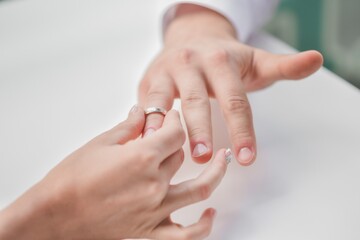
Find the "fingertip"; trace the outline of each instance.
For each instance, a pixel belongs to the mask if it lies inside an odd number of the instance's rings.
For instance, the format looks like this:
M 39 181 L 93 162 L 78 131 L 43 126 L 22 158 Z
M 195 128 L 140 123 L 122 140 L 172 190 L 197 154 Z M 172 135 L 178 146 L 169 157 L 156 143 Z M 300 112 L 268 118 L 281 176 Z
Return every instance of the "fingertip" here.
M 136 105 L 133 106 L 130 111 L 129 111 L 127 120 L 133 120 L 141 122 L 145 125 L 145 114 L 143 108 L 136 104 Z
M 284 78 L 297 80 L 305 78 L 314 73 L 322 66 L 323 62 L 323 57 L 321 53 L 315 50 L 310 50 L 308 51 L 307 51 L 288 56 L 288 58 L 283 59 L 285 60 L 281 66 L 281 72 L 283 73 L 284 77 Z
M 128 116 L 128 120 L 134 119 L 132 120 L 136 121 L 139 125 L 141 122 L 142 128 L 143 128 L 145 124 L 145 114 L 143 108 L 136 104 L 136 105 L 133 106 L 129 112 Z
M 199 220 L 199 223 L 203 222 L 207 222 L 208 223 L 206 224 L 211 226 L 213 221 L 216 216 L 217 213 L 215 209 L 213 208 L 209 208 L 205 210 L 202 214 Z
M 214 208 L 209 208 L 205 210 L 200 219 L 199 222 L 203 227 L 202 228 L 203 236 L 208 236 L 211 232 L 213 223 L 217 212 L 216 211 Z
M 303 55 L 307 58 L 307 60 L 308 64 L 311 65 L 320 67 L 323 63 L 324 59 L 322 54 L 318 51 L 314 50 L 310 50 L 299 53 Z
M 256 156 L 256 151 L 254 148 L 250 147 L 243 147 L 239 149 L 238 153 L 237 158 L 236 158 L 240 165 L 245 166 L 249 166 L 253 164 L 255 160 Z
M 309 54 L 309 60 L 312 65 L 313 65 L 315 70 L 319 69 L 323 64 L 324 60 L 324 58 L 322 54 L 318 51 L 314 50 L 311 50 L 306 52 Z
M 323 60 L 323 56 L 322 53 L 316 50 L 309 50 L 302 52 L 308 54 L 313 55 L 311 56 L 317 59 L 322 60 Z
M 192 157 L 195 162 L 201 164 L 203 164 L 209 161 L 211 158 L 213 154 L 213 150 L 211 144 L 208 144 L 200 142 L 200 143 L 195 144 L 191 144 L 192 152 Z
M 145 123 L 145 115 L 143 109 L 137 105 L 134 105 L 129 112 L 128 115 L 127 119 L 121 122 L 108 131 L 104 134 L 100 135 L 102 139 L 108 139 L 109 143 L 116 144 L 121 144 L 125 143 L 130 140 L 139 137 L 139 136 L 143 130 Z
M 229 165 L 232 160 L 233 162 L 235 158 L 232 152 L 229 148 L 225 149 L 226 148 L 222 148 L 217 151 L 215 156 L 212 162 L 212 167 L 216 169 L 216 171 L 219 171 L 221 178 L 224 176 L 227 170 L 227 166 Z
M 215 160 L 221 162 L 222 167 L 223 165 L 224 173 L 228 170 L 227 169 L 228 165 L 232 162 L 235 161 L 235 157 L 231 149 L 229 148 L 225 149 L 223 148 L 219 150 L 218 151 L 216 155 Z
M 216 209 L 212 208 L 208 208 L 204 213 L 203 215 L 208 217 L 212 218 L 212 219 L 216 217 L 217 212 Z
M 220 149 L 216 152 L 215 159 L 225 159 L 226 154 L 225 154 L 226 152 L 229 148 L 228 149 L 222 148 Z
M 194 161 L 195 162 L 199 164 L 204 164 L 210 161 L 211 157 L 212 157 L 213 153 L 214 152 L 210 151 L 209 152 L 204 155 L 203 155 L 199 157 L 192 157 Z
M 137 104 L 135 104 L 130 110 L 128 115 L 129 117 L 134 116 L 140 116 L 145 117 L 145 114 L 143 108 Z

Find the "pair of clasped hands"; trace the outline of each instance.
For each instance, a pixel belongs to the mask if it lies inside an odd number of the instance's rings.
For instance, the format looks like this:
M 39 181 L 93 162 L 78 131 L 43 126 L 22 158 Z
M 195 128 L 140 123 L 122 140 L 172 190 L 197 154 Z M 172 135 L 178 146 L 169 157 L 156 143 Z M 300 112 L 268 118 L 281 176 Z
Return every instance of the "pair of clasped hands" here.
M 185 227 L 173 222 L 170 217 L 175 210 L 206 199 L 210 196 L 225 174 L 227 166 L 225 149 L 218 150 L 211 162 L 197 178 L 174 185 L 169 183 L 182 164 L 184 157 L 182 147 L 186 137 L 177 111 L 171 110 L 174 98 L 181 98 L 183 114 L 187 128 L 192 158 L 199 163 L 207 163 L 213 156 L 211 123 L 209 98 L 215 98 L 219 103 L 226 121 L 232 145 L 233 155 L 241 165 L 249 165 L 254 161 L 256 154 L 256 145 L 250 106 L 246 96 L 247 92 L 264 88 L 281 79 L 300 79 L 314 73 L 322 64 L 322 56 L 317 52 L 311 51 L 290 55 L 276 55 L 240 43 L 232 26 L 223 16 L 206 9 L 178 9 L 178 17 L 169 25 L 165 34 L 164 48 L 151 64 L 144 76 L 139 89 L 139 105 L 134 106 L 125 121 L 95 138 L 69 156 L 51 171 L 46 177 L 0 213 L 0 239 L 110 239 L 143 238 L 164 240 L 203 239 L 210 234 L 215 214 L 215 209 L 207 209 L 196 224 Z M 155 113 L 145 115 L 144 108 L 157 107 L 168 110 L 166 115 Z

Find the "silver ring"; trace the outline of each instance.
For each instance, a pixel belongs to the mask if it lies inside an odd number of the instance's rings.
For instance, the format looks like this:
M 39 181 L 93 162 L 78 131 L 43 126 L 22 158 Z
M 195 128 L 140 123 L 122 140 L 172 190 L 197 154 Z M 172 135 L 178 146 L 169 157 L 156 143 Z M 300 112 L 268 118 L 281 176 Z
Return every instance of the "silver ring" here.
M 154 113 L 159 113 L 163 115 L 164 117 L 167 113 L 166 109 L 165 109 L 161 107 L 150 107 L 146 109 L 145 110 L 145 115 L 148 115 Z

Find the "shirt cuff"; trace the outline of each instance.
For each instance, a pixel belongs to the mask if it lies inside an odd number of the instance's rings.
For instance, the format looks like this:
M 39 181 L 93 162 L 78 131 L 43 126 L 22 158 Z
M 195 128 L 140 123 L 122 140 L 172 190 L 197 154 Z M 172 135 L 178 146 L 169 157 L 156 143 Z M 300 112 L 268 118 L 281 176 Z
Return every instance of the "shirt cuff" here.
M 226 1 L 212 0 L 179 1 L 178 1 L 166 1 L 165 11 L 163 14 L 163 32 L 165 31 L 170 22 L 174 19 L 176 12 L 178 6 L 183 3 L 195 4 L 204 7 L 208 8 L 222 15 L 233 25 L 236 30 L 238 39 L 243 42 L 247 41 L 250 35 L 261 27 L 270 19 L 278 3 L 278 0 L 230 0 Z

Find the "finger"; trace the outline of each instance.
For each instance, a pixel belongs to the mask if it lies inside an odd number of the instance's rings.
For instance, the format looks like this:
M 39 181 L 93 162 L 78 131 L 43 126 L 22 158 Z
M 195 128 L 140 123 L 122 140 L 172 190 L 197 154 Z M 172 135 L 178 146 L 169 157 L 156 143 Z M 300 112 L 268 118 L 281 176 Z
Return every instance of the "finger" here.
M 111 129 L 98 137 L 99 140 L 105 143 L 110 144 L 123 144 L 140 136 L 142 132 L 145 122 L 145 117 L 143 109 L 137 105 L 134 105 L 130 111 L 127 119 Z
M 277 80 L 286 79 L 301 79 L 306 77 L 310 75 L 316 71 L 322 66 L 323 62 L 323 58 L 320 52 L 314 51 L 307 51 L 295 54 L 284 55 L 276 54 L 269 53 L 261 50 L 256 50 L 254 56 L 255 68 L 256 76 L 261 79 L 269 79 L 273 81 Z
M 178 87 L 179 89 L 182 106 L 182 110 L 187 127 L 188 134 L 190 142 L 190 148 L 192 152 L 192 156 L 194 160 L 200 163 L 208 162 L 212 155 L 212 135 L 211 114 L 209 98 L 206 85 L 202 75 L 197 70 L 191 69 L 184 69 L 176 74 L 179 81 Z
M 209 209 L 205 210 L 198 222 L 194 224 L 187 227 L 167 226 L 164 227 L 160 226 L 155 230 L 156 239 L 162 240 L 166 240 L 170 239 L 175 240 L 189 240 L 187 239 L 196 240 L 201 240 L 205 238 L 210 235 L 212 228 L 213 223 L 216 213 L 215 209 Z
M 143 151 L 147 153 L 149 159 L 157 159 L 161 162 L 177 151 L 180 150 L 185 141 L 185 134 L 181 124 L 180 119 L 179 113 L 175 110 L 170 110 L 167 114 L 164 120 L 163 126 L 159 130 L 152 134 L 144 138 L 139 141 L 140 146 L 137 146 Z
M 210 235 L 212 228 L 213 221 L 215 217 L 216 213 L 215 209 L 207 209 L 202 215 L 199 221 L 197 223 L 182 229 L 183 235 L 184 235 L 189 238 L 184 238 L 187 239 L 203 239 Z
M 243 165 L 249 165 L 254 161 L 256 154 L 256 144 L 251 108 L 245 92 L 242 85 L 240 73 L 232 68 L 230 63 L 225 62 L 219 63 L 218 67 L 209 69 L 207 73 L 210 80 L 211 86 L 223 112 L 235 154 L 239 163 Z
M 174 87 L 170 78 L 170 76 L 164 74 L 160 75 L 156 81 L 152 81 L 152 85 L 148 87 L 147 91 L 144 92 L 140 98 L 140 103 L 145 109 L 151 107 L 159 107 L 163 108 L 167 110 L 171 109 L 173 104 L 173 100 L 175 96 Z M 146 116 L 146 123 L 144 129 L 144 137 L 154 132 L 161 127 L 163 122 L 164 116 L 159 113 L 153 113 Z
M 182 164 L 184 159 L 184 153 L 183 149 L 181 149 L 179 150 L 173 154 L 168 158 L 161 163 L 160 167 L 160 171 L 161 173 L 168 182 L 170 182 L 173 177 L 177 171 L 178 171 Z
M 221 148 L 217 153 L 214 159 L 201 175 L 195 179 L 186 181 L 176 185 L 170 187 L 167 195 L 164 200 L 163 205 L 164 211 L 167 213 L 172 213 L 173 211 L 197 202 L 205 200 L 210 197 L 212 193 L 216 188 L 221 181 L 224 176 L 226 172 L 227 167 L 227 163 L 225 157 L 225 150 Z

